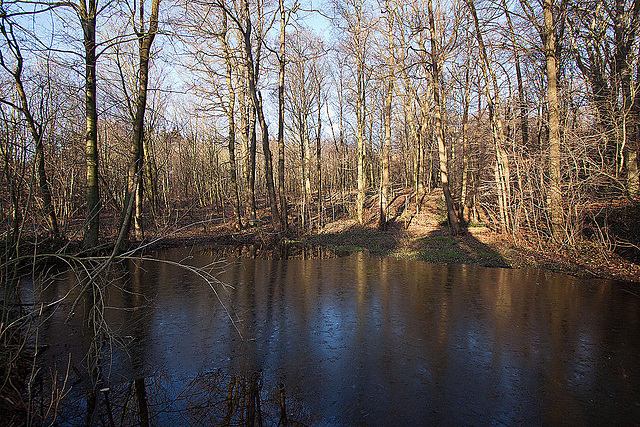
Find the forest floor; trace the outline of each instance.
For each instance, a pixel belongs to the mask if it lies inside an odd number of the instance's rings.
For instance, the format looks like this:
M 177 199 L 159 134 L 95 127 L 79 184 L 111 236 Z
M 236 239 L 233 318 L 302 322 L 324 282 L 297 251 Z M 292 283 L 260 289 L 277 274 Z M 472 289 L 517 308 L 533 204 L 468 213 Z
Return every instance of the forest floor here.
M 214 214 L 205 215 L 200 211 L 189 211 L 177 216 L 172 226 L 155 233 L 165 237 L 150 244 L 150 248 L 199 244 L 213 244 L 250 251 L 255 255 L 268 257 L 281 256 L 284 246 L 289 256 L 334 256 L 355 251 L 363 251 L 375 256 L 386 256 L 444 264 L 458 264 L 510 268 L 539 268 L 584 277 L 596 277 L 635 282 L 640 282 L 640 264 L 637 257 L 624 257 L 595 241 L 586 239 L 572 247 L 546 242 L 541 238 L 521 233 L 517 235 L 498 233 L 481 224 L 466 225 L 458 236 L 452 236 L 447 226 L 441 192 L 436 190 L 424 196 L 419 202 L 420 207 L 416 214 L 415 200 L 410 197 L 410 189 L 397 193 L 389 209 L 390 221 L 383 231 L 378 226 L 377 196 L 368 198 L 364 225 L 359 225 L 345 208 L 337 215 L 326 208 L 325 216 L 332 216 L 322 228 L 302 234 L 290 233 L 283 235 L 267 226 L 268 214 L 264 209 L 261 224 L 236 230 L 229 218 L 225 220 Z M 324 250 L 310 253 L 302 248 L 316 248 Z

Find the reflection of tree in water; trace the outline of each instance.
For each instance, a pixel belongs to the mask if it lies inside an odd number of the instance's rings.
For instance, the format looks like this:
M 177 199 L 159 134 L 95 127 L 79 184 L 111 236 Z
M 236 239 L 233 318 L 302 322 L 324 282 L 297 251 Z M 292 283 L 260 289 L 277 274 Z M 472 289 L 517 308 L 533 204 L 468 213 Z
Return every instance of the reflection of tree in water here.
M 177 376 L 163 373 L 130 381 L 120 381 L 129 369 L 123 366 L 123 372 L 111 365 L 120 358 L 119 351 L 123 348 L 132 364 L 130 378 L 140 375 L 140 365 L 147 357 L 140 353 L 141 346 L 128 347 L 128 341 L 118 339 L 131 331 L 139 340 L 148 334 L 148 318 L 137 314 L 136 310 L 120 312 L 117 307 L 140 307 L 148 302 L 142 291 L 142 260 L 130 260 L 129 269 L 120 264 L 113 264 L 110 269 L 104 268 L 95 277 L 84 275 L 82 270 L 70 272 L 63 280 L 69 281 L 70 292 L 64 297 L 70 301 L 63 309 L 53 310 L 42 325 L 53 337 L 58 332 L 49 330 L 53 325 L 49 319 L 56 317 L 58 325 L 69 323 L 77 330 L 82 332 L 67 338 L 71 349 L 78 350 L 69 355 L 65 367 L 55 362 L 48 375 L 38 375 L 39 389 L 33 399 L 33 425 L 52 425 L 124 426 L 133 425 L 191 425 L 195 426 L 224 425 L 309 425 L 311 420 L 302 406 L 285 393 L 284 387 L 264 388 L 261 374 L 230 376 L 219 370 L 201 372 L 194 376 Z M 212 264 L 208 262 L 205 267 L 178 266 L 209 282 L 215 279 L 210 271 Z M 42 300 L 56 300 L 51 293 L 56 290 L 47 286 L 40 290 Z M 134 330 L 120 330 L 124 325 L 135 325 Z
M 315 420 L 300 402 L 288 395 L 282 384 L 277 387 L 268 388 L 264 387 L 262 376 L 258 371 L 246 376 L 225 374 L 219 370 L 201 372 L 194 377 L 184 378 L 158 375 L 144 379 L 139 379 L 102 388 L 97 396 L 96 413 L 89 425 L 106 426 L 139 425 L 143 426 L 158 425 L 170 425 L 207 426 L 217 425 L 234 426 L 297 426 L 314 424 Z M 55 422 L 61 424 L 82 425 L 87 418 L 87 397 L 79 394 L 62 401 Z

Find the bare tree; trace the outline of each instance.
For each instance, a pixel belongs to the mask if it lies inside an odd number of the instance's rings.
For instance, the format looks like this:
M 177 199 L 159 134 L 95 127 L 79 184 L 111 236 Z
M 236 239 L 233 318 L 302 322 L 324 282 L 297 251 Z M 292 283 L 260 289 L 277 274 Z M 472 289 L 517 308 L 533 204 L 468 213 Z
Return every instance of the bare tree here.
M 387 83 L 384 110 L 384 137 L 381 156 L 381 164 L 382 170 L 380 184 L 380 201 L 379 228 L 385 229 L 387 225 L 387 220 L 389 200 L 390 180 L 390 147 L 391 143 L 392 109 L 393 95 L 395 80 L 394 76 L 395 70 L 395 57 L 394 26 L 395 10 L 391 8 L 389 0 L 385 0 L 384 10 L 387 26 L 387 66 L 385 79 Z
M 280 203 L 281 226 L 284 231 L 288 228 L 288 215 L 287 200 L 285 188 L 285 144 L 284 140 L 285 116 L 285 78 L 286 56 L 286 27 L 292 13 L 294 13 L 298 7 L 297 1 L 288 11 L 285 8 L 284 0 L 279 0 L 280 24 L 280 31 L 278 61 L 279 68 L 278 81 L 278 195 Z
M 360 224 L 364 223 L 364 212 L 366 181 L 365 168 L 365 107 L 366 65 L 367 47 L 370 29 L 370 25 L 366 20 L 366 6 L 364 0 L 345 0 L 344 2 L 336 3 L 335 8 L 345 27 L 348 37 L 347 41 L 349 52 L 355 62 L 355 95 L 356 129 L 357 197 L 356 203 L 357 219 Z
M 556 240 L 560 240 L 564 232 L 564 221 L 562 189 L 561 152 L 560 111 L 558 91 L 558 60 L 557 56 L 558 48 L 556 44 L 556 23 L 554 17 L 554 0 L 543 0 L 542 9 L 542 25 L 538 20 L 532 7 L 528 0 L 519 0 L 529 20 L 536 28 L 541 38 L 545 60 L 547 83 L 547 96 L 549 155 L 549 189 L 547 199 L 547 205 L 551 218 L 552 234 Z
M 273 226 L 277 228 L 280 227 L 281 223 L 274 183 L 273 176 L 272 158 L 269 146 L 269 135 L 263 107 L 261 94 L 258 90 L 256 84 L 257 78 L 259 74 L 260 58 L 259 53 L 255 62 L 254 60 L 251 33 L 253 28 L 251 18 L 248 0 L 243 0 L 242 5 L 242 19 L 240 19 L 234 14 L 229 14 L 230 18 L 234 20 L 239 30 L 242 34 L 244 42 L 244 50 L 248 82 L 248 88 L 251 99 L 256 112 L 262 135 L 262 144 L 265 166 L 265 175 L 267 187 L 267 191 L 271 212 L 271 221 Z M 258 45 L 262 44 L 262 34 L 258 34 Z M 225 11 L 229 13 L 229 9 L 223 6 Z M 261 7 L 257 9 L 261 14 Z M 259 20 L 263 17 L 260 15 Z
M 516 32 L 512 23 L 511 14 L 507 5 L 506 0 L 502 0 L 502 5 L 504 10 L 509 32 L 509 37 L 512 47 L 514 64 L 515 66 L 517 82 L 520 119 L 522 145 L 527 147 L 529 139 L 529 135 L 527 115 L 527 104 L 525 98 L 522 70 L 521 69 L 521 57 L 516 40 Z
M 86 127 L 85 135 L 86 151 L 86 229 L 84 237 L 84 248 L 89 249 L 97 247 L 99 235 L 99 217 L 101 206 L 99 187 L 98 160 L 98 124 L 96 66 L 98 58 L 96 54 L 96 25 L 97 17 L 100 11 L 98 0 L 80 0 L 72 5 L 80 22 L 83 32 L 85 55 L 85 105 Z
M 438 47 L 434 15 L 433 11 L 432 0 L 428 0 L 427 4 L 429 15 L 430 41 L 431 47 L 431 58 L 432 86 L 435 129 L 437 143 L 438 147 L 440 178 L 445 200 L 449 225 L 452 235 L 457 235 L 459 231 L 458 217 L 455 208 L 449 185 L 448 158 L 447 150 L 445 144 L 445 134 L 442 116 L 442 104 L 440 92 L 441 88 L 441 82 L 440 55 Z
M 549 157 L 550 185 L 548 205 L 551 212 L 552 226 L 552 231 L 555 238 L 560 239 L 564 231 L 563 206 L 561 187 L 562 176 L 561 167 L 560 115 L 558 93 L 558 84 L 556 50 L 555 27 L 553 12 L 553 0 L 544 0 L 543 4 L 544 16 L 544 49 L 546 61 L 548 110 L 549 120 Z
M 569 21 L 572 31 L 572 49 L 576 64 L 589 84 L 593 103 L 598 113 L 599 124 L 601 128 L 607 161 L 613 166 L 612 176 L 616 180 L 621 179 L 626 170 L 626 180 L 624 191 L 637 198 L 640 193 L 640 182 L 638 178 L 638 151 L 640 147 L 639 116 L 637 79 L 633 81 L 633 72 L 634 54 L 637 50 L 637 35 L 640 24 L 640 1 L 635 0 L 588 1 L 585 8 L 569 3 Z
M 496 163 L 494 169 L 494 174 L 496 183 L 498 204 L 502 231 L 507 232 L 511 232 L 511 224 L 510 201 L 511 197 L 510 182 L 510 172 L 508 156 L 506 149 L 506 142 L 501 115 L 500 98 L 496 74 L 491 66 L 486 48 L 484 42 L 483 35 L 477 15 L 475 6 L 472 0 L 465 0 L 472 16 L 480 53 L 483 76 L 485 81 L 485 88 L 492 131 L 492 135 L 496 152 Z M 491 91 L 493 88 L 493 95 Z
M 4 98 L 0 98 L 0 102 L 8 105 L 23 113 L 34 142 L 38 185 L 43 201 L 43 211 L 51 238 L 60 238 L 59 227 L 52 199 L 51 190 L 45 166 L 45 157 L 43 139 L 44 126 L 41 122 L 37 122 L 32 113 L 22 79 L 22 74 L 24 62 L 22 52 L 14 31 L 14 23 L 8 20 L 7 16 L 1 16 L 0 29 L 5 40 L 7 50 L 13 57 L 13 67 L 8 63 L 2 50 L 0 50 L 0 64 L 13 78 L 18 96 L 19 104 L 14 103 Z
M 145 31 L 146 19 L 144 8 L 144 0 L 134 1 L 132 21 L 138 42 L 138 57 L 139 61 L 137 73 L 138 82 L 135 109 L 131 106 L 133 125 L 133 136 L 130 148 L 131 159 L 127 171 L 128 182 L 123 207 L 121 231 L 121 238 L 126 238 L 129 233 L 130 224 L 133 216 L 135 236 L 139 241 L 144 238 L 142 219 L 143 211 L 143 202 L 142 176 L 144 169 L 144 117 L 147 104 L 147 96 L 151 47 L 158 30 L 158 20 L 160 0 L 152 0 L 151 11 L 148 20 L 148 27 Z M 136 7 L 139 14 L 139 21 L 136 25 L 135 19 Z
M 288 111 L 289 125 L 297 139 L 300 147 L 301 172 L 300 176 L 302 201 L 301 202 L 301 215 L 302 227 L 307 228 L 310 224 L 312 196 L 312 161 L 311 138 L 313 111 L 320 95 L 317 88 L 318 80 L 316 63 L 320 50 L 320 40 L 309 31 L 304 30 L 293 33 L 289 38 L 290 68 L 287 89 L 286 106 Z

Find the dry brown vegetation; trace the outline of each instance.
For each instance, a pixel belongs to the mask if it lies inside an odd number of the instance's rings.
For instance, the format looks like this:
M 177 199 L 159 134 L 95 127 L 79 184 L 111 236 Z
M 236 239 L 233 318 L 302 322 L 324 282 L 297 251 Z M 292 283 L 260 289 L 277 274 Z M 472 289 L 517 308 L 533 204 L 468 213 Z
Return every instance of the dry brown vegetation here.
M 535 234 L 526 233 L 512 234 L 500 233 L 483 223 L 465 224 L 460 235 L 452 236 L 447 225 L 442 192 L 436 189 L 418 200 L 419 208 L 416 214 L 416 201 L 411 189 L 398 190 L 389 208 L 389 221 L 385 230 L 379 228 L 378 195 L 370 195 L 365 206 L 365 224 L 360 224 L 349 212 L 349 207 L 325 206 L 325 212 L 336 208 L 341 214 L 330 220 L 320 229 L 316 228 L 302 233 L 283 233 L 268 226 L 268 210 L 259 208 L 257 225 L 240 230 L 235 229 L 230 206 L 224 216 L 203 208 L 177 210 L 173 222 L 149 232 L 147 240 L 135 244 L 147 245 L 148 250 L 169 247 L 195 245 L 217 245 L 220 250 L 244 255 L 269 257 L 286 255 L 291 257 L 302 256 L 320 257 L 345 255 L 353 251 L 364 251 L 374 256 L 388 256 L 444 264 L 460 264 L 508 268 L 539 268 L 578 276 L 606 278 L 634 282 L 640 281 L 640 268 L 637 249 L 629 245 L 603 244 L 594 232 L 591 239 L 584 238 L 578 246 L 562 246 L 540 240 Z M 629 225 L 629 217 L 612 218 L 617 212 L 628 210 L 628 206 L 610 208 L 611 228 Z M 627 230 L 620 232 L 625 239 L 630 238 Z M 313 247 L 326 249 L 314 253 Z M 111 227 L 111 232 L 116 233 L 116 227 Z M 312 248 L 307 253 L 301 248 Z

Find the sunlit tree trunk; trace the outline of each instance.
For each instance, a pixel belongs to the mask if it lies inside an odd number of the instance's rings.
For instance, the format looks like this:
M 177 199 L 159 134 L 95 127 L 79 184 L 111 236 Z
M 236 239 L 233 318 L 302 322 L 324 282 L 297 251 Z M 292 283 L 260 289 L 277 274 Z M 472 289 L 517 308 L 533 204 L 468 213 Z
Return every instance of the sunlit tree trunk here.
M 301 220 L 303 229 L 311 226 L 310 222 L 311 212 L 310 214 L 311 198 L 311 187 L 310 174 L 311 160 L 308 121 L 308 112 L 307 110 L 301 111 L 299 116 L 300 122 L 299 135 L 301 147 L 301 161 L 302 171 L 301 182 L 302 204 Z
M 255 222 L 257 217 L 257 209 L 255 193 L 256 171 L 257 140 L 256 123 L 256 109 L 251 100 L 249 100 L 247 107 L 249 115 L 248 122 L 248 151 L 246 173 L 248 188 L 248 194 L 250 209 L 250 220 Z M 248 85 L 248 78 L 247 80 L 247 87 Z
M 359 224 L 364 224 L 364 211 L 367 174 L 365 159 L 367 147 L 366 136 L 366 108 L 365 103 L 366 69 L 365 64 L 367 39 L 369 34 L 364 21 L 365 15 L 365 4 L 363 0 L 347 0 L 334 3 L 343 21 L 346 25 L 345 29 L 349 35 L 348 43 L 351 57 L 355 63 L 355 74 L 353 82 L 355 87 L 353 93 L 356 121 L 355 129 L 356 149 L 356 158 L 355 165 L 356 171 L 356 217 Z
M 152 139 L 151 132 L 146 132 L 143 145 L 144 151 L 143 156 L 146 160 L 145 165 L 146 180 L 147 184 L 145 188 L 152 210 L 152 215 L 156 217 L 157 213 L 159 199 L 158 178 L 158 167 L 152 149 Z
M 436 37 L 435 21 L 433 11 L 432 0 L 428 0 L 428 5 L 430 32 L 432 80 L 433 85 L 432 90 L 434 103 L 433 107 L 434 111 L 433 115 L 435 127 L 436 139 L 438 147 L 440 178 L 446 206 L 449 225 L 452 235 L 457 235 L 459 231 L 458 217 L 455 208 L 449 185 L 448 160 L 447 150 L 445 144 L 445 135 L 442 117 L 442 106 L 440 96 L 441 80 L 441 74 Z
M 544 17 L 546 70 L 548 83 L 547 89 L 549 124 L 549 168 L 550 184 L 548 200 L 552 223 L 552 232 L 555 239 L 560 239 L 564 231 L 563 208 L 563 203 L 561 189 L 561 152 L 560 129 L 560 115 L 557 88 L 557 70 L 555 36 L 555 30 L 553 14 L 553 0 L 543 0 Z
M 511 232 L 510 205 L 510 174 L 508 158 L 506 150 L 506 143 L 500 111 L 499 94 L 497 80 L 496 76 L 491 67 L 483 40 L 482 34 L 473 0 L 465 0 L 470 10 L 473 20 L 479 47 L 486 94 L 494 144 L 496 152 L 496 163 L 494 167 L 494 174 L 496 182 L 498 204 L 501 223 L 501 231 L 506 232 Z M 491 93 L 491 86 L 493 89 L 493 96 Z
M 153 0 L 151 14 L 149 20 L 149 28 L 145 32 L 144 5 L 144 0 L 140 0 L 138 5 L 140 16 L 139 26 L 133 26 L 138 39 L 139 49 L 138 82 L 137 95 L 133 120 L 133 137 L 130 148 L 130 161 L 128 169 L 128 184 L 122 217 L 122 234 L 125 239 L 128 235 L 131 221 L 133 216 L 135 239 L 142 240 L 144 236 L 142 220 L 143 212 L 143 194 L 142 187 L 143 181 L 142 176 L 144 169 L 144 117 L 146 108 L 150 54 L 152 44 L 158 29 L 159 0 Z M 131 197 L 135 197 L 135 203 L 130 202 Z
M 230 174 L 233 205 L 236 227 L 239 230 L 243 228 L 241 212 L 241 207 L 236 156 L 236 150 L 235 146 L 236 142 L 235 107 L 236 99 L 236 89 L 233 83 L 233 62 L 231 49 L 227 41 L 227 35 L 228 31 L 226 14 L 223 14 L 222 20 L 223 30 L 219 38 L 222 44 L 225 57 L 226 78 L 227 82 L 229 100 L 227 109 L 226 109 L 228 125 L 228 146 L 230 165 Z
M 365 183 L 365 154 L 364 115 L 363 111 L 364 103 L 364 66 L 360 51 L 358 52 L 356 76 L 357 81 L 356 106 L 356 112 L 357 128 L 356 132 L 357 144 L 356 154 L 357 160 L 357 217 L 358 223 L 363 224 L 364 222 Z
M 237 171 L 236 151 L 235 144 L 236 140 L 235 121 L 235 92 L 233 88 L 231 88 L 231 76 L 232 70 L 229 65 L 227 70 L 228 80 L 228 84 L 230 87 L 230 93 L 228 119 L 228 145 L 230 165 L 231 188 L 232 192 L 234 214 L 236 221 L 236 229 L 243 229 L 241 210 L 240 195 L 238 184 Z
M 245 26 L 243 30 L 246 66 L 248 73 L 248 81 L 249 93 L 256 111 L 257 117 L 261 128 L 262 138 L 262 144 L 265 166 L 265 175 L 269 202 L 271 210 L 271 221 L 273 226 L 278 228 L 281 222 L 277 204 L 278 204 L 273 180 L 272 158 L 269 146 L 269 136 L 266 122 L 263 111 L 262 98 L 256 87 L 256 70 L 253 59 L 251 39 L 251 30 L 252 26 L 249 12 L 248 0 L 244 0 L 244 15 Z
M 279 0 L 280 16 L 280 43 L 278 60 L 279 64 L 278 105 L 278 193 L 280 204 L 281 226 L 284 231 L 288 228 L 287 200 L 284 181 L 285 179 L 285 158 L 284 135 L 284 114 L 285 92 L 285 69 L 286 59 L 285 55 L 286 37 L 286 27 L 287 19 L 284 7 L 284 0 Z
M 461 195 L 459 218 L 463 221 L 469 224 L 471 208 L 473 203 L 473 198 L 469 196 L 470 181 L 472 180 L 472 174 L 470 170 L 469 150 L 470 152 L 468 131 L 469 123 L 470 91 L 470 64 L 467 64 L 465 71 L 465 82 L 463 100 L 462 131 L 462 151 L 463 161 L 462 172 Z
M 424 159 L 420 133 L 420 127 L 416 122 L 411 100 L 417 98 L 406 71 L 406 66 L 403 65 L 401 71 L 405 91 L 404 100 L 404 106 L 407 116 L 411 137 L 414 156 L 413 161 L 413 185 L 416 196 L 424 194 L 424 186 L 422 174 Z
M 99 188 L 98 161 L 98 136 L 97 131 L 98 119 L 97 115 L 96 90 L 96 23 L 98 7 L 98 0 L 82 0 L 78 5 L 76 9 L 83 31 L 85 55 L 85 108 L 86 126 L 85 130 L 86 184 L 86 225 L 83 244 L 86 249 L 92 249 L 98 245 L 99 231 L 99 215 L 101 208 Z
M 246 62 L 242 56 L 242 73 L 238 76 L 239 96 L 240 126 L 241 134 L 241 148 L 243 152 L 243 161 L 241 162 L 243 166 L 244 192 L 243 194 L 246 200 L 246 206 L 248 206 L 249 221 L 252 222 L 256 220 L 255 187 L 255 156 L 256 152 L 255 137 L 255 117 L 254 110 L 247 99 L 248 73 L 249 71 L 246 66 Z M 241 51 L 240 55 L 244 55 Z
M 394 84 L 395 81 L 394 76 L 395 69 L 394 64 L 393 53 L 395 49 L 395 45 L 393 39 L 393 11 L 390 10 L 389 1 L 386 1 L 386 15 L 388 27 L 387 42 L 389 50 L 387 60 L 386 93 L 384 109 L 384 135 L 381 164 L 382 167 L 380 189 L 380 210 L 378 227 L 381 229 L 386 229 L 388 218 L 389 191 L 390 181 L 390 156 L 391 134 L 392 107 Z
M 321 100 L 322 90 L 321 84 L 319 76 L 317 76 L 317 91 L 318 103 L 317 120 L 316 143 L 316 170 L 317 182 L 318 226 L 319 230 L 323 225 L 323 187 L 321 163 L 321 135 L 322 127 L 321 112 L 322 104 Z

